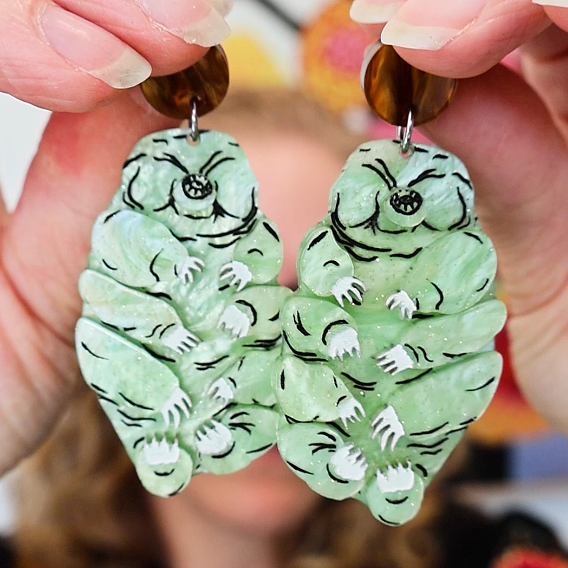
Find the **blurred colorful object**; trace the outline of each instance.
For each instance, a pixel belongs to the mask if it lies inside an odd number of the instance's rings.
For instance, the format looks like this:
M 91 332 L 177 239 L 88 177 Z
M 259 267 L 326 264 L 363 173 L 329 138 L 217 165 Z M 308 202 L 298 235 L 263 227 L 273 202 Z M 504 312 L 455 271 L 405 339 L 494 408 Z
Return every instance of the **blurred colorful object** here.
M 330 110 L 342 113 L 350 113 L 354 110 L 367 113 L 367 107 L 360 86 L 359 75 L 365 49 L 370 40 L 361 28 L 349 18 L 350 0 L 331 1 L 327 0 L 240 0 L 236 0 L 229 21 L 233 30 L 231 37 L 224 45 L 230 60 L 233 83 L 264 86 L 285 85 L 303 88 Z
M 349 18 L 350 0 L 343 0 L 323 10 L 321 14 L 303 29 L 303 59 L 306 91 L 328 108 L 334 111 L 343 112 L 350 111 L 354 108 L 367 108 L 360 84 L 359 76 L 365 49 L 370 41 L 360 26 Z
M 566 559 L 554 553 L 549 553 L 528 549 L 518 548 L 507 553 L 493 564 L 490 568 L 568 568 L 568 563 Z

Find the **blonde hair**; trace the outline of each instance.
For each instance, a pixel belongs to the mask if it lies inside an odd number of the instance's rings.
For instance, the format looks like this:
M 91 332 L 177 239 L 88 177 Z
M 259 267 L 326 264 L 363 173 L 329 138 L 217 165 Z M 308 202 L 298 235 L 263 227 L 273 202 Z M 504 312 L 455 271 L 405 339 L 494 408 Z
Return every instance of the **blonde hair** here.
M 46 568 L 148 568 L 157 566 L 165 553 L 155 545 L 158 532 L 146 507 L 146 499 L 133 467 L 92 392 L 84 385 L 50 440 L 23 467 L 20 484 L 20 500 L 16 544 L 19 555 L 31 566 L 35 563 Z M 293 553 L 286 553 L 289 568 L 432 568 L 437 566 L 440 553 L 435 527 L 442 505 L 438 490 L 433 486 L 428 492 L 418 517 L 403 527 L 392 529 L 375 521 L 365 507 L 355 500 L 338 503 L 324 500 L 305 525 L 283 548 Z M 339 121 L 301 93 L 282 91 L 234 92 L 215 113 L 201 121 L 200 126 L 231 132 L 248 124 L 260 133 L 290 131 L 299 132 L 329 146 L 344 158 L 363 140 L 344 128 Z

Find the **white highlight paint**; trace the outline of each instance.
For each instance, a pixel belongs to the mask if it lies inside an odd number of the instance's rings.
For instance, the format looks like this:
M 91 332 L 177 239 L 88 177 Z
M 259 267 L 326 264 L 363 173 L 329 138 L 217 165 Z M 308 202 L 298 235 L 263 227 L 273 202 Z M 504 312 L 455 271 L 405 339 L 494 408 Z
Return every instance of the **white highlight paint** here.
M 239 261 L 233 261 L 221 267 L 220 272 L 220 281 L 231 279 L 230 286 L 236 286 L 237 291 L 241 291 L 252 279 L 252 274 L 247 265 Z
M 185 414 L 186 418 L 189 418 L 189 410 L 192 405 L 190 398 L 181 388 L 176 387 L 170 396 L 166 400 L 162 406 L 161 413 L 168 428 L 170 424 L 170 414 L 173 418 L 174 425 L 176 429 L 179 427 L 181 419 L 181 413 Z
M 375 417 L 371 424 L 373 426 L 372 439 L 374 439 L 381 433 L 381 450 L 384 451 L 390 439 L 391 444 L 389 448 L 393 451 L 398 441 L 405 433 L 404 429 L 393 406 L 389 405 Z
M 401 491 L 407 491 L 413 488 L 415 481 L 415 475 L 410 463 L 406 467 L 400 464 L 395 468 L 389 465 L 386 471 L 386 475 L 384 475 L 379 471 L 377 471 L 377 485 L 382 493 L 393 493 Z
M 224 425 L 214 420 L 211 420 L 212 427 L 204 426 L 201 430 L 196 433 L 196 445 L 199 452 L 205 455 L 214 455 L 219 454 L 226 450 L 232 441 L 232 435 L 229 429 Z
M 167 347 L 171 349 L 180 355 L 189 351 L 196 346 L 197 346 L 200 341 L 198 337 L 193 334 L 182 326 L 177 326 L 169 330 L 162 339 L 162 343 Z
M 234 305 L 227 307 L 224 311 L 219 320 L 217 327 L 221 329 L 223 328 L 230 332 L 234 338 L 241 338 L 246 336 L 249 331 L 251 322 L 248 316 Z
M 340 416 L 344 426 L 346 427 L 348 421 L 354 422 L 356 421 L 360 421 L 362 417 L 365 417 L 365 412 L 363 407 L 354 397 L 350 397 L 343 400 L 339 403 L 338 408 Z M 358 411 L 362 415 L 360 416 L 358 415 Z
M 386 301 L 386 306 L 391 310 L 398 308 L 400 309 L 400 313 L 402 318 L 410 320 L 412 319 L 413 315 L 417 308 L 414 302 L 410 297 L 406 291 L 402 290 L 389 296 Z
M 183 283 L 187 285 L 193 283 L 194 278 L 193 271 L 201 272 L 205 265 L 205 263 L 200 259 L 196 257 L 188 256 L 182 263 L 181 265 L 177 266 L 177 276 Z
M 345 299 L 352 304 L 357 300 L 358 302 L 362 302 L 362 291 L 366 290 L 364 283 L 359 279 L 352 277 L 342 277 L 332 287 L 331 292 L 339 304 L 343 307 Z
M 353 357 L 356 353 L 359 358 L 361 355 L 361 351 L 357 332 L 354 328 L 350 327 L 332 336 L 328 345 L 328 353 L 331 358 L 335 358 L 339 357 L 343 361 L 343 355 L 347 353 Z
M 234 393 L 231 386 L 227 380 L 222 377 L 212 383 L 211 387 L 208 389 L 207 394 L 212 397 L 216 400 L 221 400 L 225 404 L 234 398 Z
M 403 371 L 414 367 L 414 363 L 401 344 L 399 344 L 377 357 L 377 365 L 384 371 L 394 376 L 395 375 Z
M 155 466 L 175 464 L 179 461 L 180 453 L 179 445 L 177 440 L 170 446 L 165 438 L 158 442 L 154 437 L 150 444 L 145 443 L 143 450 L 145 461 L 151 466 Z
M 368 464 L 366 459 L 359 448 L 355 448 L 354 444 L 348 444 L 337 450 L 331 458 L 330 462 L 336 474 L 343 479 L 349 481 L 360 481 L 364 479 Z

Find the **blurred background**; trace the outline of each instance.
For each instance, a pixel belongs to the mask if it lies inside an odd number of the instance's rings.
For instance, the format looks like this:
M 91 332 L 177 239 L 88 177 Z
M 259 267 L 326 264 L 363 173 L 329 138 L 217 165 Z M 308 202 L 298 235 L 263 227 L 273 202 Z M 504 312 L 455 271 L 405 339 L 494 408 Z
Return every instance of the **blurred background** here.
M 369 41 L 361 29 L 348 18 L 351 0 L 235 0 L 234 10 L 228 18 L 234 33 L 224 45 L 228 55 L 233 85 L 284 86 L 302 88 L 328 108 L 340 114 L 351 128 L 367 133 L 370 138 L 394 136 L 394 130 L 370 115 L 359 85 L 359 75 L 364 50 Z M 565 437 L 549 428 L 544 420 L 530 409 L 517 389 L 508 359 L 506 329 L 497 339 L 497 347 L 505 357 L 505 369 L 497 395 L 484 417 L 470 428 L 472 448 L 468 471 L 459 481 L 462 498 L 491 514 L 523 510 L 552 526 L 564 545 L 568 548 L 568 442 Z M 26 171 L 49 116 L 48 112 L 20 102 L 6 95 L 0 95 L 0 180 L 8 208 L 13 209 L 17 204 Z M 10 533 L 12 514 L 10 495 L 10 475 L 0 485 L 0 531 Z

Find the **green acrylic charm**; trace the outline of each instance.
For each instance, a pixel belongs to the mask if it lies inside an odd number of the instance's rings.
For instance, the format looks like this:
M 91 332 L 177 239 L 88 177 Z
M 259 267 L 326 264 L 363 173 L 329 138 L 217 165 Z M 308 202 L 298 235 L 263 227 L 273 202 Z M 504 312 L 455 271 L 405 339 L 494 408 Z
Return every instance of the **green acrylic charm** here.
M 491 342 L 506 320 L 504 305 L 493 297 L 496 258 L 491 242 L 481 231 L 473 209 L 473 189 L 464 165 L 454 156 L 432 146 L 414 145 L 411 155 L 402 156 L 398 142 L 380 141 L 364 144 L 350 158 L 331 191 L 329 215 L 306 235 L 298 255 L 299 290 L 294 294 L 275 283 L 283 258 L 277 228 L 257 209 L 257 183 L 236 140 L 220 132 L 202 132 L 199 145 L 189 145 L 186 130 L 177 129 L 148 135 L 137 144 L 124 166 L 121 186 L 94 226 L 88 266 L 78 283 L 84 306 L 75 334 L 82 375 L 97 395 L 132 460 L 144 487 L 160 496 L 175 495 L 199 472 L 228 473 L 244 467 L 277 443 L 285 462 L 318 493 L 333 499 L 357 498 L 366 503 L 375 517 L 388 525 L 400 525 L 416 515 L 426 488 L 470 423 L 480 416 L 493 396 L 501 370 L 501 360 Z
M 473 189 L 464 165 L 454 156 L 434 147 L 416 144 L 409 156 L 401 156 L 399 142 L 381 140 L 362 145 L 350 158 L 331 191 L 329 215 L 305 236 L 297 260 L 299 291 L 286 301 L 281 317 L 285 341 L 283 362 L 273 381 L 282 413 L 277 442 L 284 460 L 314 491 L 333 499 L 357 498 L 367 504 L 375 517 L 388 525 L 399 525 L 411 519 L 418 510 L 426 488 L 470 423 L 481 415 L 495 391 L 501 371 L 501 356 L 493 350 L 492 339 L 505 323 L 505 306 L 493 297 L 492 288 L 496 270 L 496 258 L 492 244 L 480 228 L 473 209 Z
M 218 132 L 202 132 L 199 144 L 190 146 L 186 129 L 159 132 L 141 139 L 124 165 L 122 183 L 108 208 L 96 220 L 92 234 L 92 250 L 78 286 L 85 306 L 76 329 L 77 353 L 84 378 L 97 395 L 134 464 L 141 481 L 150 492 L 163 496 L 174 495 L 185 487 L 195 472 L 227 473 L 240 469 L 274 445 L 278 416 L 271 381 L 274 366 L 279 363 L 281 328 L 278 316 L 284 299 L 291 293 L 275 284 L 282 260 L 282 248 L 276 227 L 257 209 L 257 183 L 241 148 L 233 138 Z

